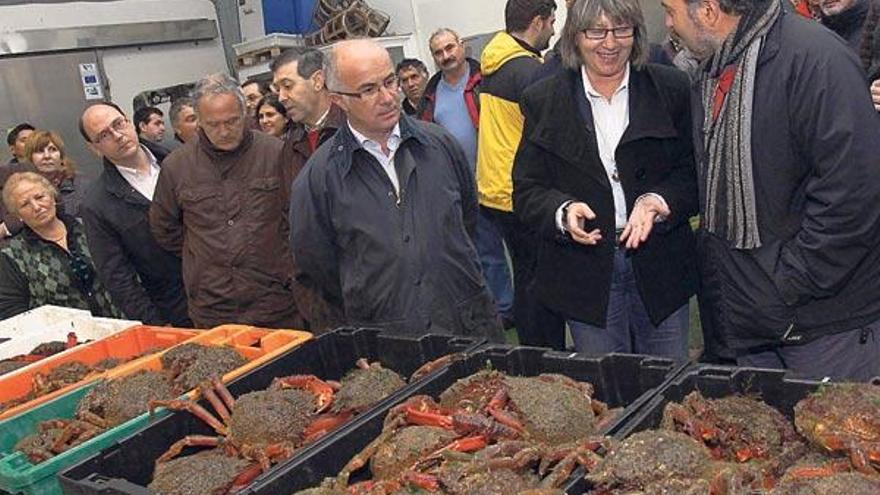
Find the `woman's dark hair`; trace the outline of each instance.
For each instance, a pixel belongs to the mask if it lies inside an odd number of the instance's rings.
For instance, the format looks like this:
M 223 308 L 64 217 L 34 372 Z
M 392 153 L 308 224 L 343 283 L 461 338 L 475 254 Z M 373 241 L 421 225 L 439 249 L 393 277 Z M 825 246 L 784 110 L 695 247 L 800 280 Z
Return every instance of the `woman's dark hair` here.
M 271 93 L 261 98 L 256 107 L 256 112 L 259 116 L 259 110 L 265 105 L 269 105 L 273 107 L 276 111 L 286 118 L 287 118 L 287 113 L 286 109 L 280 102 L 277 95 Z

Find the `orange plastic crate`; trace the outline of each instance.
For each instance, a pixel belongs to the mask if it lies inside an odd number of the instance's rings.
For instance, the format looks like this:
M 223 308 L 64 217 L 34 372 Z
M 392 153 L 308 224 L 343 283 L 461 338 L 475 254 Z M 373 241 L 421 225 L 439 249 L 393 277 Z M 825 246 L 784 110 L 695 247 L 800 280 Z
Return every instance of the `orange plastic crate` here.
M 130 359 L 155 348 L 160 352 L 178 344 L 185 342 L 200 334 L 198 330 L 138 325 L 105 338 L 74 347 L 63 352 L 46 358 L 0 377 L 0 404 L 25 396 L 32 390 L 33 378 L 37 373 L 46 374 L 61 365 L 70 362 L 78 361 L 88 365 L 93 365 L 107 358 Z M 90 375 L 83 380 L 32 400 L 0 412 L 0 419 L 8 418 L 19 414 L 105 376 L 112 370 Z M 119 366 L 136 366 L 140 361 L 149 360 L 152 356 L 145 356 Z
M 312 333 L 294 330 L 275 330 L 243 325 L 231 325 L 219 326 L 204 332 L 186 341 L 186 343 L 195 343 L 211 346 L 230 346 L 250 362 L 224 375 L 222 381 L 228 382 L 251 371 L 312 338 Z M 109 379 L 125 376 L 141 370 L 151 370 L 158 371 L 162 369 L 161 357 L 164 352 L 133 362 L 124 364 L 107 372 L 105 377 Z M 187 393 L 191 397 L 196 397 L 198 391 L 194 390 Z

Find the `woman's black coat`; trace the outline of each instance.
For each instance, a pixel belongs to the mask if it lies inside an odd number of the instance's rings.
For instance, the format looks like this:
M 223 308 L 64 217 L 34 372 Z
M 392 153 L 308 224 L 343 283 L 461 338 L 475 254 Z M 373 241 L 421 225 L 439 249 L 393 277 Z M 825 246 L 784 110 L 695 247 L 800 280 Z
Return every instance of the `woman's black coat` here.
M 591 110 L 585 94 L 580 70 L 563 70 L 553 77 L 535 84 L 525 93 L 521 105 L 525 119 L 524 133 L 514 164 L 514 212 L 542 235 L 534 290 L 542 303 L 566 317 L 601 327 L 605 326 L 615 250 L 615 219 L 612 189 L 599 155 Z M 640 293 L 653 324 L 659 323 L 687 302 L 698 286 L 694 236 L 688 221 L 698 210 L 698 197 L 691 134 L 689 82 L 685 74 L 675 69 L 649 64 L 639 69 L 631 68 L 629 84 L 629 124 L 616 151 L 616 160 L 629 214 L 636 199 L 647 192 L 657 193 L 665 199 L 672 213 L 668 219 L 656 224 L 647 242 L 630 253 Z M 560 205 L 570 200 L 587 203 L 598 217 L 586 225 L 587 229 L 600 228 L 604 239 L 596 246 L 589 247 L 577 243 L 557 229 L 555 215 Z

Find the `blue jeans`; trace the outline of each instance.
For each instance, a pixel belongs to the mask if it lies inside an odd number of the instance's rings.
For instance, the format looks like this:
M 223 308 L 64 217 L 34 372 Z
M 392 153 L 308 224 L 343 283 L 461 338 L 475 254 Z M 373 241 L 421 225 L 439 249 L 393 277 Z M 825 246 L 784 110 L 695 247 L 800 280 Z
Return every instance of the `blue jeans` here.
M 688 359 L 689 303 L 685 304 L 656 326 L 652 324 L 639 292 L 631 262 L 624 249 L 617 249 L 615 253 L 614 268 L 607 311 L 606 327 L 603 328 L 572 320 L 568 321 L 576 351 L 595 355 L 599 355 L 612 352 L 641 354 L 664 357 L 680 361 Z
M 513 318 L 513 305 L 514 295 L 510 271 L 501 235 L 496 225 L 479 210 L 476 238 L 476 245 L 485 278 L 491 293 L 495 298 L 497 310 L 501 316 L 511 319 Z

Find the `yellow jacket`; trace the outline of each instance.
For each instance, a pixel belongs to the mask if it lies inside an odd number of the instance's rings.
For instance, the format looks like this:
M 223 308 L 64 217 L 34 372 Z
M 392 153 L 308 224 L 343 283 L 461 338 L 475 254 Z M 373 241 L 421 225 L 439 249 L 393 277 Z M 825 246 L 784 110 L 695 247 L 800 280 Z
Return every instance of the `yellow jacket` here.
M 521 92 L 531 83 L 542 62 L 541 54 L 505 32 L 500 32 L 486 45 L 481 58 L 481 69 L 483 76 L 480 98 L 480 131 L 478 136 L 477 181 L 480 205 L 507 212 L 513 212 L 512 193 L 512 167 L 523 129 L 523 117 L 519 105 Z

